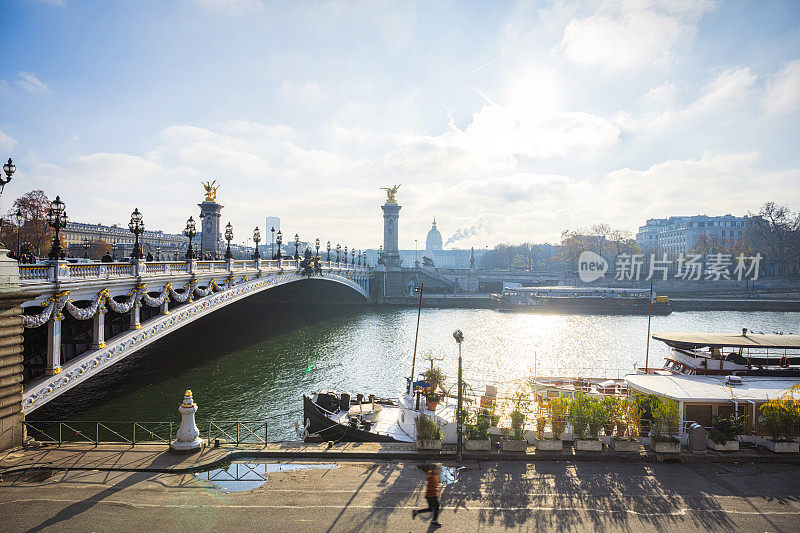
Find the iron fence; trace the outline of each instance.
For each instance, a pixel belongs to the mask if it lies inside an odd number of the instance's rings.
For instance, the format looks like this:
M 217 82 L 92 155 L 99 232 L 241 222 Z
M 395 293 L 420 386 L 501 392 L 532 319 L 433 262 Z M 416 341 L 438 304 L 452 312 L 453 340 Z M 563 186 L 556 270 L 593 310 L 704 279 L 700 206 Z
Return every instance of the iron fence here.
M 129 422 L 107 421 L 23 421 L 28 436 L 40 442 L 60 445 L 64 443 L 92 443 L 96 445 L 100 443 L 126 443 L 134 446 L 138 443 L 158 443 L 169 444 L 174 438 L 174 422 Z
M 207 437 L 210 444 L 217 439 L 226 443 L 241 444 L 262 444 L 266 445 L 268 442 L 268 422 L 264 421 L 209 421 Z M 263 429 L 263 437 L 260 435 Z

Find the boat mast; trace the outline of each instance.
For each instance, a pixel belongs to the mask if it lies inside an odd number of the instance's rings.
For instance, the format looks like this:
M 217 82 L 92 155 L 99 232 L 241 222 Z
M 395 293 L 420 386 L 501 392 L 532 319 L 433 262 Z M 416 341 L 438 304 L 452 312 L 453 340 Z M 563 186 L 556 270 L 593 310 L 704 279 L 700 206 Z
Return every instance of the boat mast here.
M 651 324 L 652 309 L 653 295 L 653 282 L 651 279 L 648 317 L 647 339 L 646 342 L 646 352 L 645 373 L 649 375 L 649 344 Z
M 422 300 L 424 285 L 424 281 L 420 285 L 419 289 L 414 289 L 419 291 L 419 295 L 418 314 L 417 321 L 414 348 L 412 362 L 411 377 L 407 389 L 407 393 L 411 394 L 413 391 L 413 387 L 415 368 L 415 363 L 418 340 L 420 321 Z

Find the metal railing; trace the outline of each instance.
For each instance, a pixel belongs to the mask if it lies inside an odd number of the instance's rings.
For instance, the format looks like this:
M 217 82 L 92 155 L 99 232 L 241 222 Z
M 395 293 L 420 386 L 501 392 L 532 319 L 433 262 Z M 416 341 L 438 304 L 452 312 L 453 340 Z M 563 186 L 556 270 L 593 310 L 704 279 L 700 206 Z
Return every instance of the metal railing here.
M 207 437 L 210 444 L 217 439 L 226 443 L 237 444 L 262 444 L 266 445 L 268 442 L 268 422 L 264 421 L 209 421 Z M 263 428 L 263 439 L 260 433 Z
M 169 444 L 174 438 L 174 422 L 127 422 L 105 421 L 23 421 L 28 436 L 39 442 L 55 444 L 72 443 L 91 443 L 95 445 L 102 443 L 126 443 L 134 446 L 138 443 L 158 443 Z

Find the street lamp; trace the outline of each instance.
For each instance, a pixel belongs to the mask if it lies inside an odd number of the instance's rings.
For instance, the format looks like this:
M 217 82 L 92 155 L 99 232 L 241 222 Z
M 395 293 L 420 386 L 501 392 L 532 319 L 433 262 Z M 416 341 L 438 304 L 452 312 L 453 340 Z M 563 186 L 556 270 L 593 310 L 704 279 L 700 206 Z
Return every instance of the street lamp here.
M 346 245 L 344 248 L 344 252 L 343 256 L 344 260 L 344 264 L 347 265 L 348 263 L 348 248 Z
M 15 166 L 13 163 L 11 158 L 9 158 L 7 163 L 3 165 L 3 169 L 5 174 L 5 179 L 0 175 L 0 194 L 1 194 L 6 184 L 10 182 L 15 171 Z
M 355 264 L 355 257 L 356 251 L 355 249 L 351 249 L 351 260 L 350 264 L 353 265 Z
M 315 243 L 316 253 L 315 258 L 318 258 L 319 256 L 320 241 L 319 238 L 317 238 L 315 239 Z
M 459 330 L 456 330 L 453 334 L 453 336 L 458 345 L 459 354 L 458 363 L 458 385 L 457 408 L 457 459 L 460 463 L 462 459 L 462 453 L 463 443 L 462 439 L 463 427 L 463 409 L 462 374 L 462 364 L 461 345 L 464 339 L 463 333 Z
M 337 244 L 336 247 L 336 252 L 337 266 L 340 261 L 340 256 L 341 246 L 338 242 Z
M 84 250 L 84 258 L 88 258 L 88 251 L 90 244 L 88 237 L 84 237 L 81 244 Z
M 275 246 L 274 248 L 275 242 L 275 230 L 274 225 L 271 229 L 271 253 L 270 255 L 271 259 L 275 259 Z
M 61 229 L 66 226 L 68 219 L 65 209 L 65 204 L 61 201 L 58 195 L 52 203 L 48 211 L 47 218 L 48 225 L 55 230 L 55 236 L 48 257 L 53 260 L 63 259 L 65 255 L 64 251 L 61 246 L 59 234 Z
M 144 224 L 142 219 L 142 215 L 139 211 L 137 206 L 132 214 L 129 224 L 129 230 L 135 235 L 135 244 L 131 255 L 131 259 L 138 260 L 142 258 L 142 253 L 139 242 L 139 237 L 144 231 Z
M 258 247 L 261 240 L 261 235 L 260 231 L 258 227 L 256 227 L 254 231 L 253 238 L 253 240 L 255 244 L 255 251 L 253 255 L 253 259 L 257 260 L 260 259 L 259 249 Z
M 358 266 L 361 266 L 362 264 L 362 262 L 363 250 L 359 250 L 358 257 Z
M 191 215 L 187 221 L 186 229 L 185 227 L 184 231 L 184 235 L 188 237 L 189 241 L 187 252 L 185 258 L 189 260 L 193 259 L 194 255 L 192 243 L 194 238 L 197 234 L 196 229 L 196 224 Z
M 227 242 L 227 248 L 225 254 L 225 259 L 229 260 L 232 259 L 232 254 L 230 246 L 230 243 L 233 238 L 233 229 L 230 221 L 226 226 L 225 234 L 225 238 Z
M 327 241 L 327 257 L 326 261 L 329 262 L 330 262 L 330 256 L 331 246 L 331 242 L 329 241 Z
M 17 260 L 20 261 L 21 255 L 21 248 L 20 244 L 21 234 L 21 229 L 23 217 L 21 210 L 19 207 L 14 216 L 17 229 Z
M 282 257 L 281 246 L 282 248 L 282 232 L 279 230 L 277 234 L 276 240 L 277 246 L 277 255 L 273 258 L 280 260 Z
M 300 259 L 299 258 L 299 244 L 300 240 L 299 239 L 299 235 L 296 233 L 294 237 L 295 246 L 296 248 L 294 258 L 296 260 Z
M 202 237 L 204 229 L 203 223 L 206 215 L 202 211 L 199 216 L 200 228 L 201 239 L 200 240 L 200 248 L 199 259 L 202 260 L 204 259 L 205 250 L 204 249 L 203 237 Z
M 161 261 L 161 256 L 160 258 L 161 252 L 161 248 L 162 247 L 158 246 L 156 248 L 156 261 Z

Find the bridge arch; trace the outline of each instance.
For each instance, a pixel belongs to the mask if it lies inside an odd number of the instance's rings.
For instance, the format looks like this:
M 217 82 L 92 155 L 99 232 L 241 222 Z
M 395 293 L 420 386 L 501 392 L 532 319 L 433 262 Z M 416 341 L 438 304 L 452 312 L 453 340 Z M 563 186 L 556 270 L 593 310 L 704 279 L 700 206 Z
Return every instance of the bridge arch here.
M 167 284 L 157 296 L 148 293 L 147 285 L 139 283 L 123 303 L 100 294 L 106 289 L 101 289 L 87 307 L 78 307 L 71 303 L 69 294 L 55 293 L 49 298 L 50 314 L 46 317 L 48 306 L 39 316 L 26 316 L 28 326 L 38 327 L 47 324 L 49 334 L 58 325 L 66 312 L 80 320 L 94 319 L 96 337 L 98 333 L 97 323 L 103 321 L 103 309 L 107 305 L 113 309 L 130 310 L 130 329 L 106 341 L 102 337 L 92 348 L 61 365 L 53 358 L 52 347 L 48 346 L 48 364 L 53 365 L 52 374 L 40 377 L 25 384 L 23 392 L 23 410 L 29 413 L 142 348 L 199 319 L 242 300 L 281 286 L 295 285 L 298 291 L 291 291 L 300 299 L 335 302 L 364 303 L 369 302 L 369 271 L 363 268 L 332 268 L 330 264 L 321 275 L 306 277 L 296 270 L 259 271 L 253 280 L 241 274 L 238 281 L 233 274 L 220 286 L 213 278 L 203 281 L 207 284 L 202 289 L 196 277 L 181 290 L 174 290 Z M 149 320 L 139 323 L 139 311 L 142 306 L 159 307 L 159 313 Z M 169 309 L 169 301 L 174 300 L 187 302 L 172 310 Z M 103 284 L 95 284 L 94 291 L 98 290 Z

